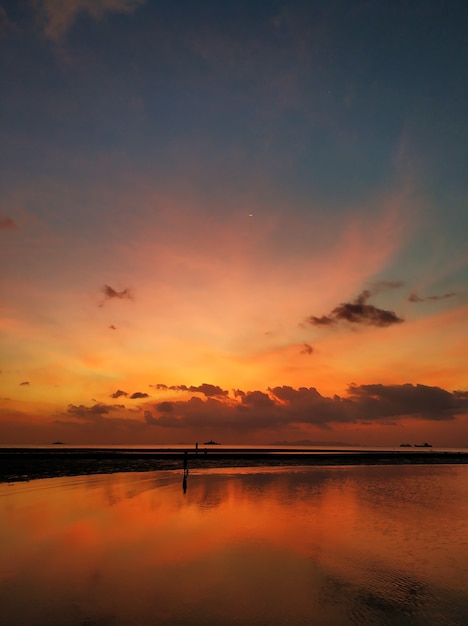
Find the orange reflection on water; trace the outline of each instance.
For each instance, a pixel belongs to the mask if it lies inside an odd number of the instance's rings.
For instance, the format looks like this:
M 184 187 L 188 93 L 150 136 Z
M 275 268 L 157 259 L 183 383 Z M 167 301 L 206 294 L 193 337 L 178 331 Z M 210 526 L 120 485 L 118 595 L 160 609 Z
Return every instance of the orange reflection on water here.
M 341 613 L 351 610 L 352 603 L 365 603 L 352 609 L 365 621 L 397 598 L 403 616 L 424 601 L 431 588 L 450 592 L 452 610 L 467 600 L 460 582 L 466 574 L 468 522 L 468 468 L 436 467 L 412 467 L 257 469 L 190 472 L 185 494 L 182 489 L 182 475 L 177 472 L 114 475 L 45 480 L 0 487 L 0 531 L 5 539 L 0 548 L 1 577 L 0 600 L 11 617 L 20 615 L 24 623 L 50 623 L 83 624 L 86 619 L 107 620 L 112 624 L 195 623 L 197 611 L 204 613 L 204 623 L 226 623 L 226 609 L 242 623 L 255 623 L 255 619 L 272 624 L 299 621 L 314 612 L 326 623 L 347 624 Z M 46 618 L 38 621 L 37 610 Z M 434 497 L 427 499 L 428 487 Z

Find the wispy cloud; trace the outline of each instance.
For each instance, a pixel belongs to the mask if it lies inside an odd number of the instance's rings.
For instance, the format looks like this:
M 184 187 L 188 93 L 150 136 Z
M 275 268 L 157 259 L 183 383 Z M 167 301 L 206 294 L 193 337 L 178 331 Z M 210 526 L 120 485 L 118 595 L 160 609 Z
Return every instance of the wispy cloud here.
M 367 302 L 372 295 L 382 289 L 382 282 L 380 288 L 368 289 L 361 292 L 354 301 L 341 303 L 337 306 L 328 314 L 320 317 L 314 316 L 307 317 L 306 321 L 312 325 L 319 326 L 330 326 L 342 322 L 357 325 L 365 325 L 370 326 L 385 327 L 405 321 L 394 312 L 389 310 L 381 309 Z M 400 283 L 391 283 L 392 287 L 400 286 Z M 385 285 L 388 289 L 389 282 Z
M 136 392 L 135 392 L 130 395 L 130 399 L 137 399 L 148 398 L 149 396 L 150 395 L 144 392 L 138 392 L 140 391 Z
M 372 296 L 386 290 L 397 289 L 403 287 L 405 283 L 402 281 L 375 281 L 371 286 L 369 290 Z
M 412 292 L 408 297 L 408 300 L 413 303 L 417 303 L 429 301 L 437 301 L 451 298 L 457 295 L 457 292 L 449 292 L 439 295 L 433 295 L 424 297 L 418 296 L 416 292 Z
M 311 355 L 312 354 L 314 350 L 313 347 L 306 343 L 304 343 L 300 351 L 301 354 Z
M 12 21 L 8 15 L 6 9 L 0 6 L 0 38 L 5 37 L 11 33 L 20 32 L 20 30 L 16 24 Z
M 30 382 L 28 381 L 24 381 L 20 383 L 20 386 L 29 386 L 30 384 Z
M 109 12 L 132 13 L 140 6 L 144 4 L 147 0 L 68 0 L 64 1 L 56 0 L 37 0 L 34 4 L 43 33 L 47 38 L 57 43 L 63 39 L 80 14 L 86 14 L 97 21 L 103 18 Z
M 18 228 L 16 224 L 12 218 L 5 216 L 0 216 L 0 230 L 15 230 Z

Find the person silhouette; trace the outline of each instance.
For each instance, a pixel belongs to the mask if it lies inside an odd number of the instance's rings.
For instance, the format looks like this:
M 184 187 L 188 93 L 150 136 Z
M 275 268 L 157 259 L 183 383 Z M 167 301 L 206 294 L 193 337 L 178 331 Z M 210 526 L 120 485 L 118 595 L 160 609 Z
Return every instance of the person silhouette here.
M 183 473 L 183 481 L 182 485 L 184 494 L 186 493 L 187 487 L 187 477 L 189 472 L 188 465 L 188 452 L 184 451 Z

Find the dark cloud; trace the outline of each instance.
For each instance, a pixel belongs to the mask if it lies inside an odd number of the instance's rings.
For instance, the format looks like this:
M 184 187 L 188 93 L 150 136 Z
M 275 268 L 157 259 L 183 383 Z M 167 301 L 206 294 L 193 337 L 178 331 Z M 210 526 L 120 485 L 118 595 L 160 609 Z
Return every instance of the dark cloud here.
M 376 424 L 395 425 L 402 419 L 437 421 L 446 421 L 468 412 L 468 392 L 462 391 L 450 392 L 438 387 L 411 384 L 395 385 L 370 384 L 366 385 L 350 385 L 347 396 L 323 397 L 315 387 L 294 388 L 287 386 L 269 388 L 267 392 L 234 390 L 233 397 L 200 399 L 194 396 L 188 401 L 164 402 L 152 406 L 151 419 L 146 419 L 147 423 L 164 428 L 206 428 L 247 434 L 255 432 L 303 426 L 312 426 L 329 429 L 338 424 Z
M 306 343 L 304 343 L 300 351 L 301 354 L 305 354 L 309 355 L 313 353 L 314 350 L 313 347 Z
M 359 385 L 351 384 L 345 395 L 324 396 L 314 387 L 304 387 L 278 386 L 269 388 L 265 391 L 257 390 L 248 391 L 236 390 L 226 397 L 202 397 L 193 396 L 186 400 L 146 404 L 141 407 L 127 408 L 121 404 L 106 404 L 98 402 L 90 406 L 70 404 L 60 423 L 78 426 L 89 432 L 94 428 L 107 433 L 137 433 L 141 436 L 150 429 L 190 431 L 190 438 L 196 432 L 198 437 L 215 437 L 220 441 L 262 434 L 267 438 L 282 433 L 294 436 L 294 432 L 305 433 L 309 427 L 332 431 L 344 425 L 397 425 L 403 420 L 416 420 L 422 422 L 452 423 L 458 417 L 468 415 L 468 391 L 460 390 L 451 392 L 436 386 L 406 384 L 396 385 L 371 384 Z
M 325 326 L 332 325 L 336 323 L 336 321 L 333 317 L 327 316 L 315 317 L 317 316 L 310 316 L 305 320 L 309 323 L 313 325 L 320 326 Z
M 67 409 L 66 416 L 71 416 L 78 419 L 89 422 L 95 422 L 101 420 L 105 416 L 117 411 L 125 410 L 124 405 L 117 404 L 113 405 L 109 405 L 98 403 L 89 407 L 85 405 L 76 405 L 70 404 Z
M 250 391 L 236 390 L 229 396 L 200 398 L 193 395 L 189 400 L 156 403 L 139 409 L 128 409 L 122 404 L 106 404 L 98 402 L 91 406 L 69 404 L 66 416 L 82 423 L 99 425 L 103 423 L 108 427 L 137 430 L 146 427 L 181 430 L 189 429 L 201 432 L 215 432 L 225 436 L 246 435 L 262 432 L 276 432 L 298 428 L 313 427 L 330 430 L 339 425 L 350 424 L 377 424 L 394 425 L 403 419 L 438 422 L 449 421 L 468 413 L 468 391 L 458 390 L 453 392 L 434 386 L 406 384 L 398 385 L 369 384 L 364 385 L 351 384 L 345 396 L 324 396 L 314 387 L 302 387 L 280 386 L 269 388 L 265 391 L 256 390 Z
M 337 395 L 332 398 L 321 395 L 315 387 L 308 388 L 302 387 L 296 389 L 289 386 L 282 386 L 268 389 L 277 402 L 279 401 L 288 415 L 288 421 L 295 423 L 311 424 L 325 428 L 331 423 L 356 422 L 356 417 L 354 408 Z
M 109 329 L 114 330 L 116 330 L 116 328 L 112 323 L 109 327 Z
M 103 285 L 102 291 L 105 297 L 105 300 L 114 299 L 122 299 L 133 300 L 133 295 L 131 289 L 127 288 L 119 292 L 114 289 L 108 285 Z
M 30 384 L 30 382 L 28 381 L 24 381 L 20 383 L 20 386 L 29 386 Z
M 197 387 L 192 386 L 187 390 L 191 392 L 201 393 L 207 397 L 220 397 L 228 395 L 228 391 L 223 389 L 218 386 L 205 383 L 203 383 Z
M 16 230 L 17 226 L 15 222 L 10 218 L 5 216 L 0 216 L 0 230 Z
M 159 426 L 157 427 L 176 429 L 182 429 L 186 428 L 187 424 L 183 420 L 179 419 L 175 416 L 168 414 L 163 414 L 163 415 L 154 420 L 153 424 Z M 194 424 L 190 424 L 191 427 Z M 198 423 L 198 428 L 200 425 Z
M 391 289 L 397 289 L 403 287 L 405 283 L 401 281 L 378 281 L 373 283 L 370 290 L 371 294 L 372 295 Z
M 118 390 L 109 396 L 110 397 L 115 399 L 123 396 L 127 397 L 129 394 L 126 392 L 122 390 Z
M 141 417 L 142 412 L 138 409 L 129 409 L 121 404 L 105 404 L 99 402 L 91 406 L 70 404 L 65 413 L 59 413 L 52 423 L 55 429 L 65 429 L 74 440 L 93 441 L 97 437 L 102 441 L 121 441 L 122 443 L 131 441 L 138 442 L 147 433 L 148 425 Z
M 404 320 L 399 317 L 392 311 L 380 309 L 372 305 L 357 303 L 343 303 L 334 309 L 333 314 L 335 319 L 344 321 L 355 324 L 362 324 L 382 327 L 386 327 L 396 323 L 400 323 Z
M 321 326 L 325 326 L 334 325 L 342 322 L 355 325 L 361 325 L 385 327 L 405 321 L 392 311 L 378 308 L 366 302 L 375 292 L 375 290 L 365 290 L 360 293 L 353 302 L 340 304 L 331 311 L 328 315 L 320 317 L 310 316 L 306 321 L 312 325 Z
M 165 401 L 155 405 L 158 410 L 159 411 L 163 413 L 171 413 L 174 411 L 174 407 L 173 403 Z
M 153 425 L 157 423 L 157 422 L 150 410 L 145 410 L 144 413 L 144 419 L 147 425 Z
M 468 411 L 468 393 L 460 391 L 451 393 L 439 387 L 407 384 L 399 385 L 393 385 L 371 384 L 372 385 L 351 385 L 348 390 L 353 402 L 359 406 L 363 414 L 370 418 L 376 413 L 382 416 L 408 417 L 439 421 L 453 419 L 458 414 Z
M 429 301 L 435 301 L 442 300 L 454 297 L 454 296 L 458 295 L 457 292 L 448 292 L 444 294 L 421 297 L 416 294 L 416 292 L 413 292 L 409 295 L 408 300 L 413 303 L 417 303 Z
M 153 425 L 164 428 L 193 429 L 210 432 L 227 431 L 234 433 L 250 433 L 264 429 L 268 430 L 280 425 L 286 425 L 285 416 L 280 407 L 268 394 L 258 391 L 246 392 L 240 403 L 230 398 L 209 398 L 203 399 L 193 396 L 189 400 L 153 405 L 154 415 Z
M 129 393 L 119 389 L 110 395 L 109 397 L 116 399 L 120 397 L 128 397 L 131 399 L 138 399 L 147 398 L 150 396 L 147 393 L 138 391 L 131 394 L 129 394 Z
M 224 390 L 220 387 L 212 384 L 203 383 L 199 386 L 175 385 L 170 386 L 162 384 L 149 385 L 157 390 L 184 391 L 182 392 L 200 393 L 208 397 L 224 397 L 228 396 L 228 391 Z
M 240 408 L 246 407 L 266 408 L 270 409 L 274 407 L 275 403 L 269 394 L 259 391 L 250 391 L 252 392 L 247 392 L 242 396 L 241 403 Z

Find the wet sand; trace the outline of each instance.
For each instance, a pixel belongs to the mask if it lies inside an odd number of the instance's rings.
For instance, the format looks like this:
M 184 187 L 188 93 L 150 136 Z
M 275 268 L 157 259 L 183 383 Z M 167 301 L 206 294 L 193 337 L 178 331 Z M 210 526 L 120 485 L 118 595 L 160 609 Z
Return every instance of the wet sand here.
M 154 450 L 136 449 L 57 449 L 5 448 L 0 451 L 0 482 L 10 483 L 43 478 L 124 472 L 137 472 L 161 470 L 184 470 L 184 451 L 179 449 Z M 296 449 L 273 449 L 266 451 L 262 449 L 211 449 L 195 451 L 187 448 L 187 460 L 189 469 L 252 467 L 369 465 L 396 464 L 468 464 L 468 452 L 443 452 L 430 449 L 385 451 L 341 450 L 325 450 L 315 451 Z

